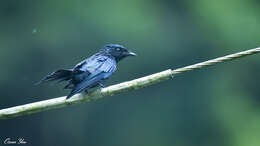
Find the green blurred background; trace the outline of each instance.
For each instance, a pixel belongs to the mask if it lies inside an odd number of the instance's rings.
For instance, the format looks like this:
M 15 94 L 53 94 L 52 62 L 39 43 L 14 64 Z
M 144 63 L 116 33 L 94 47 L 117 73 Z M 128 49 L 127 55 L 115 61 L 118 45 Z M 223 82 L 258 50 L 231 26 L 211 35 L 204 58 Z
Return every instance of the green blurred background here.
M 59 68 L 70 68 L 80 61 L 89 56 L 108 43 L 120 43 L 139 55 L 135 58 L 128 58 L 120 63 L 116 72 L 106 85 L 114 84 L 144 76 L 171 68 L 177 68 L 259 46 L 260 30 L 260 1 L 254 0 L 159 0 L 113 0 L 109 1 L 81 0 L 69 0 L 65 1 L 53 0 L 34 1 L 30 0 L 1 0 L 0 5 L 0 89 L 1 93 L 0 104 L 0 109 L 66 95 L 69 91 L 63 90 L 61 85 L 48 85 L 34 86 L 33 84 L 47 74 Z M 171 80 L 139 90 L 125 93 L 93 102 L 6 120 L 0 121 L 0 146 L 7 137 L 15 140 L 20 137 L 25 139 L 28 145 L 40 146 L 53 145 L 69 146 L 73 145 L 108 146 L 174 146 L 260 146 L 260 94 L 258 78 L 260 71 L 259 67 L 260 55 L 255 55 L 227 63 L 179 75 Z

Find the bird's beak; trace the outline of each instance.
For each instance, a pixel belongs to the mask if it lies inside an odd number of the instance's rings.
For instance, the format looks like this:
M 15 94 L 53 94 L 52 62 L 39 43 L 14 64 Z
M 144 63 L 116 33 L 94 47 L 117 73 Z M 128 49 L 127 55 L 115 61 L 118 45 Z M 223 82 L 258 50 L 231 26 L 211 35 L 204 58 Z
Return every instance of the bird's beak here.
M 126 55 L 129 56 L 137 56 L 136 53 L 129 51 L 128 52 Z

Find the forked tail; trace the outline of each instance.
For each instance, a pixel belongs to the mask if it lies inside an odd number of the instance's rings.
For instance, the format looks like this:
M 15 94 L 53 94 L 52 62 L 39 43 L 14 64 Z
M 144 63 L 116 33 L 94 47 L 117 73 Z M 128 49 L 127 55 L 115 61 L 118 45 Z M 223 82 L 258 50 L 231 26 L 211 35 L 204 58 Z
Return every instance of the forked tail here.
M 58 70 L 54 72 L 53 72 L 45 77 L 35 84 L 36 85 L 40 84 L 44 82 L 51 81 L 56 81 L 60 82 L 70 80 L 72 77 L 72 70 L 70 69 L 62 69 Z

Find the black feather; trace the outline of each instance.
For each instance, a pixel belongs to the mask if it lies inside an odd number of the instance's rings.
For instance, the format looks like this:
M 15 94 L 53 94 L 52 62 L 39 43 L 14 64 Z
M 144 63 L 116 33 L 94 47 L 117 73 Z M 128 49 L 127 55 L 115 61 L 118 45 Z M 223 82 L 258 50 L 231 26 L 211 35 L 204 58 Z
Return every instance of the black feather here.
M 66 70 L 65 69 L 61 69 L 54 72 L 48 75 L 38 82 L 37 84 L 39 84 L 43 82 L 54 81 L 62 82 L 63 81 L 68 81 L 68 84 L 63 88 L 66 89 L 72 89 L 71 93 L 67 96 L 67 99 L 78 93 L 82 92 L 83 91 L 88 91 L 88 89 L 93 88 L 99 86 L 103 86 L 103 82 L 109 78 L 116 70 L 117 62 L 128 56 L 134 56 L 136 55 L 132 52 L 131 52 L 124 48 L 124 46 L 116 44 L 110 44 L 103 47 L 99 52 L 84 60 L 77 64 L 74 68 Z
M 69 70 L 61 69 L 59 70 L 58 70 L 54 72 L 51 73 L 45 77 L 35 84 L 36 85 L 38 85 L 44 82 L 59 80 L 59 82 L 66 81 L 66 80 L 70 80 L 72 76 L 72 70 Z

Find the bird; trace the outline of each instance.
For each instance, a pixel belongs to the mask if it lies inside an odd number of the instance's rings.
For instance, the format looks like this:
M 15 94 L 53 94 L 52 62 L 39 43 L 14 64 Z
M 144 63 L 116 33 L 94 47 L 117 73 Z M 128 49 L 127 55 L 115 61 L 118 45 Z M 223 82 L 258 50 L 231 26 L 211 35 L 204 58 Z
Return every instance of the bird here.
M 74 95 L 78 93 L 85 91 L 87 94 L 89 89 L 97 87 L 105 87 L 104 85 L 105 81 L 109 79 L 112 74 L 117 70 L 117 66 L 118 62 L 125 58 L 129 56 L 135 56 L 137 55 L 133 52 L 132 52 L 127 49 L 122 45 L 118 44 L 107 44 L 96 53 L 88 58 L 80 62 L 70 69 L 59 69 L 49 74 L 43 78 L 37 83 L 36 84 L 40 84 L 44 82 L 55 81 L 61 82 L 65 81 L 69 83 L 63 88 L 66 89 L 71 89 L 71 91 L 66 97 L 66 99 L 68 99 Z

